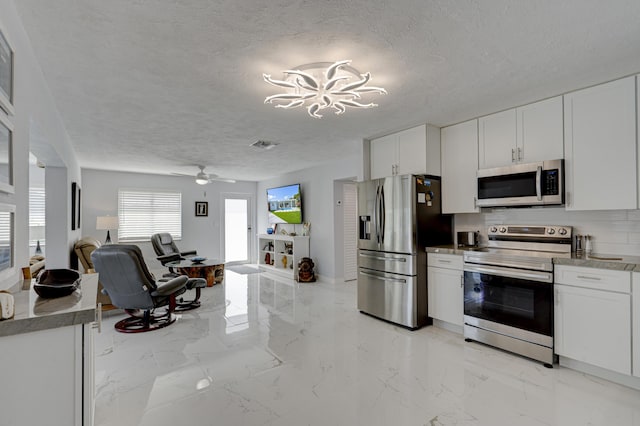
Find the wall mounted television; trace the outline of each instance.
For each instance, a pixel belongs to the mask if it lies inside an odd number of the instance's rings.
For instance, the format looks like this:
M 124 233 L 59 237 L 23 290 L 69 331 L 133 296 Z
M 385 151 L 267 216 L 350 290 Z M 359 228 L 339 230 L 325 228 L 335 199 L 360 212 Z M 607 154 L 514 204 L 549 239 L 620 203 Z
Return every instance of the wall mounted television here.
M 284 223 L 289 224 L 302 224 L 302 201 L 301 197 L 300 184 L 294 184 L 275 188 L 267 189 L 267 196 L 269 223 L 274 224 Z

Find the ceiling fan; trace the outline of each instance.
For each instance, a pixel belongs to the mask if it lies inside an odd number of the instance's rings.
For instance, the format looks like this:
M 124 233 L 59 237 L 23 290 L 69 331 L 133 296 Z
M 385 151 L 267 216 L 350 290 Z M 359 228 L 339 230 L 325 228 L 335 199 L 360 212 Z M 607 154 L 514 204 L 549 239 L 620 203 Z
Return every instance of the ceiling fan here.
M 209 174 L 204 171 L 206 166 L 196 165 L 200 170 L 195 176 L 195 181 L 197 184 L 204 185 L 216 181 L 230 183 L 236 183 L 236 180 L 232 179 L 221 178 L 214 174 Z M 172 173 L 172 175 L 193 177 L 193 175 L 189 175 L 180 173 Z

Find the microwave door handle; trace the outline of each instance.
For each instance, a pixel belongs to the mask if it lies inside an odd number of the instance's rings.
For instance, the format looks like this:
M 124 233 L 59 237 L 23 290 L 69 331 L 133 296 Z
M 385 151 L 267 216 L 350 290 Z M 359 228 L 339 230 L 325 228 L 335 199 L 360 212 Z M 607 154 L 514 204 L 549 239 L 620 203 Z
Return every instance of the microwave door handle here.
M 538 200 L 542 202 L 542 192 L 541 187 L 542 181 L 541 183 L 542 175 L 542 166 L 538 166 L 537 168 L 536 175 L 536 195 Z

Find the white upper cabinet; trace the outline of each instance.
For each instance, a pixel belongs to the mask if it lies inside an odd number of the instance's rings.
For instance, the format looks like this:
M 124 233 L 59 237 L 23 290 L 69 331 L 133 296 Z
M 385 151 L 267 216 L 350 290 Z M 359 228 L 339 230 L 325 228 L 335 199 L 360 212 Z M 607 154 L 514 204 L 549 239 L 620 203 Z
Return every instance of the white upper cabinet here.
M 636 143 L 636 96 L 635 77 L 630 77 L 585 89 L 564 95 L 565 139 L 565 170 L 566 210 L 599 210 L 636 209 L 638 193 L 636 169 L 637 162 Z
M 394 175 L 395 170 L 397 146 L 397 138 L 394 134 L 371 140 L 370 150 L 371 160 L 371 179 Z
M 516 109 L 509 110 L 479 118 L 479 168 L 481 169 L 497 167 L 509 165 L 516 162 Z
M 479 208 L 476 206 L 478 158 L 478 119 L 465 122 L 441 129 L 442 141 L 441 145 L 442 153 L 441 159 L 442 177 L 442 212 L 446 214 L 459 213 L 470 213 L 479 212 Z
M 479 169 L 507 166 L 513 164 L 559 159 L 563 158 L 563 120 L 562 97 L 560 96 L 479 118 Z
M 427 174 L 440 176 L 440 129 L 430 125 L 422 125 L 379 138 L 371 140 L 371 179 L 394 175 L 411 174 Z
M 517 161 L 526 163 L 564 158 L 563 111 L 563 103 L 562 96 L 555 97 L 517 108 L 517 136 L 516 157 Z

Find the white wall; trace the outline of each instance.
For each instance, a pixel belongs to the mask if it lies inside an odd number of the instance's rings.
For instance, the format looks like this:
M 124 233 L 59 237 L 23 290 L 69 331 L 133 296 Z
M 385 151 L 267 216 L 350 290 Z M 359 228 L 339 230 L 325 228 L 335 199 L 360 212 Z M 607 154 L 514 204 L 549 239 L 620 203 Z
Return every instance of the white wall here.
M 215 182 L 203 186 L 196 184 L 193 178 L 145 174 L 116 172 L 82 169 L 82 221 L 83 236 L 92 236 L 103 242 L 106 237 L 106 231 L 95 230 L 97 216 L 111 215 L 118 216 L 118 189 L 123 188 L 150 189 L 178 191 L 182 193 L 182 240 L 175 243 L 182 250 L 197 250 L 198 254 L 210 258 L 223 259 L 222 246 L 223 230 L 221 221 L 223 209 L 222 198 L 225 193 L 239 193 L 248 194 L 253 197 L 254 204 L 250 207 L 251 213 L 255 212 L 256 182 L 238 182 L 234 184 Z M 162 268 L 156 257 L 150 242 L 134 243 L 139 246 L 150 269 Z M 195 201 L 208 201 L 209 215 L 205 217 L 195 217 Z M 117 242 L 117 231 L 111 231 L 112 242 Z M 252 225 L 255 229 L 255 218 Z
M 298 183 L 301 184 L 303 211 L 303 221 L 311 223 L 310 236 L 310 257 L 314 260 L 316 274 L 321 275 L 325 278 L 336 279 L 336 271 L 334 255 L 336 247 L 334 232 L 334 225 L 336 210 L 341 214 L 341 208 L 334 203 L 334 181 L 351 178 L 355 176 L 361 178 L 362 156 L 356 156 L 311 168 L 290 173 L 276 178 L 263 181 L 258 183 L 257 190 L 258 207 L 257 212 L 257 233 L 264 234 L 269 226 L 267 205 L 266 190 L 269 188 Z M 302 225 L 278 225 L 278 229 L 284 228 L 289 231 L 293 231 L 301 235 L 302 231 Z
M 496 209 L 487 213 L 465 214 L 459 214 L 455 216 L 455 225 L 456 231 L 471 231 L 479 230 L 481 234 L 481 243 L 487 243 L 487 228 L 493 224 L 528 224 L 573 226 L 574 234 L 587 234 L 592 235 L 593 248 L 595 253 L 623 255 L 640 256 L 640 210 L 566 212 L 562 207 L 546 207 L 544 208 L 507 209 Z
M 0 203 L 14 204 L 16 208 L 15 232 L 16 246 L 16 271 L 12 276 L 0 283 L 0 289 L 7 288 L 21 280 L 21 267 L 28 265 L 29 254 L 28 239 L 28 223 L 29 149 L 47 165 L 49 158 L 56 161 L 53 165 L 67 168 L 66 185 L 47 186 L 47 192 L 64 200 L 69 194 L 71 181 L 79 181 L 80 171 L 75 154 L 53 99 L 46 84 L 12 0 L 2 0 L 0 4 L 0 27 L 15 52 L 14 75 L 14 98 L 15 115 L 9 118 L 14 125 L 13 142 L 13 155 L 15 194 L 0 193 Z M 59 241 L 47 238 L 49 246 L 47 267 L 68 267 L 70 248 L 79 232 L 70 231 L 69 203 L 64 203 L 58 211 L 47 211 L 47 231 L 51 225 L 62 229 Z

